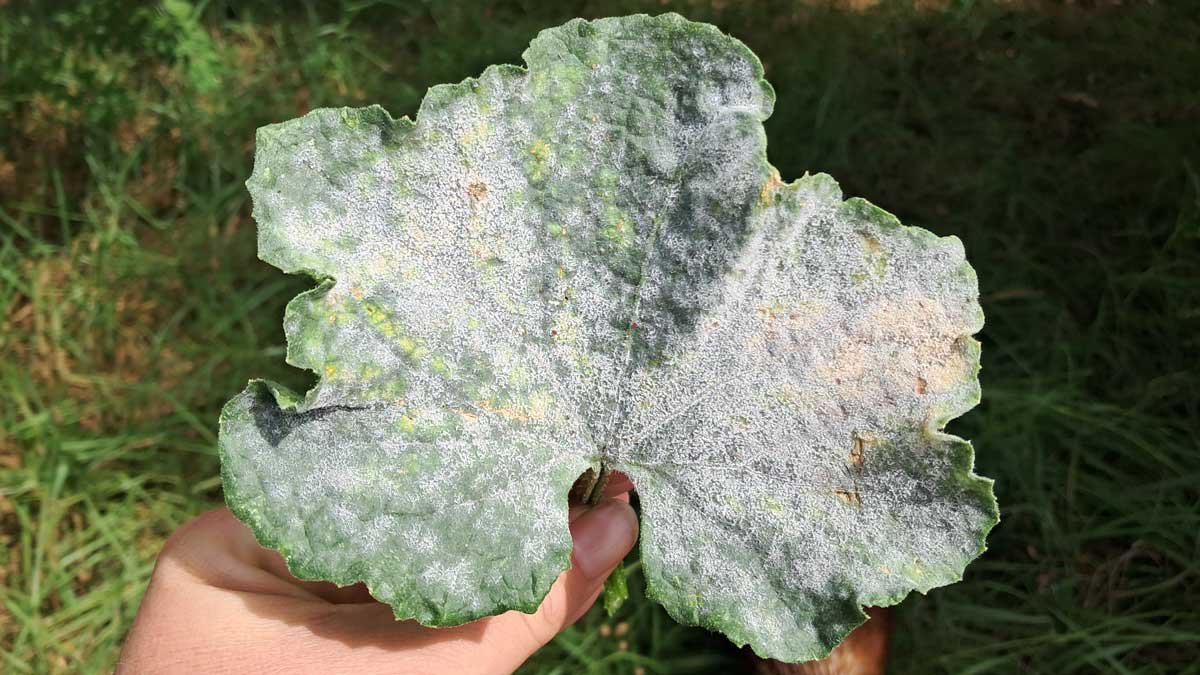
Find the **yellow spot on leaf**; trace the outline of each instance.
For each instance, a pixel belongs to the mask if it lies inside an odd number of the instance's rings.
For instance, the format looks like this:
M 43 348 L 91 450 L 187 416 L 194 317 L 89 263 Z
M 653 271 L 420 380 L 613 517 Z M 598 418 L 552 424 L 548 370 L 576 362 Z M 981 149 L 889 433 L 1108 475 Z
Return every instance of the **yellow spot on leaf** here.
M 465 147 L 469 147 L 488 135 L 490 132 L 490 128 L 488 122 L 481 122 L 464 133 L 459 142 Z
M 550 147 L 543 139 L 537 139 L 529 149 L 530 154 L 534 156 L 539 161 L 545 161 L 548 157 L 550 153 Z
M 528 407 L 530 419 L 539 420 L 545 419 L 554 401 L 553 396 L 547 391 L 543 389 L 539 389 L 530 395 Z
M 784 185 L 778 170 L 773 168 L 771 173 L 768 179 L 760 190 L 759 201 L 759 206 L 768 206 L 773 200 L 773 196 L 778 189 Z
M 498 406 L 493 403 L 490 398 L 479 402 L 479 407 L 482 409 L 512 421 L 524 422 L 529 421 L 529 417 L 520 407 L 509 404 Z
M 878 238 L 867 232 L 858 231 L 864 247 L 865 257 L 872 275 L 878 279 L 882 279 L 886 272 L 889 254 Z M 860 273 L 861 279 L 854 282 L 859 283 L 866 280 L 867 274 Z
M 914 557 L 911 564 L 905 567 L 910 576 L 917 577 L 925 576 L 920 560 Z
M 776 497 L 767 496 L 760 499 L 760 505 L 762 509 L 776 515 L 781 515 L 784 511 L 783 504 Z
M 447 362 L 442 357 L 433 357 L 430 362 L 430 367 L 439 374 L 445 376 L 449 376 L 451 373 L 451 369 Z
M 398 339 L 397 344 L 405 353 L 411 355 L 417 348 L 417 342 L 405 334 Z

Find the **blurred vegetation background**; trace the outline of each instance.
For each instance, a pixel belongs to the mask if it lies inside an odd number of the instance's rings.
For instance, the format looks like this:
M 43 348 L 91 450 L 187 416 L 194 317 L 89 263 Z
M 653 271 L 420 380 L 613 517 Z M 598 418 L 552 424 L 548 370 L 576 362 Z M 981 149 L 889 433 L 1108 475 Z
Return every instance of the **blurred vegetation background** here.
M 962 583 L 907 599 L 898 609 L 893 672 L 1200 672 L 1200 12 L 1195 3 L 1142 2 L 872 3 L 517 0 L 461 3 L 353 0 L 305 4 L 171 0 L 149 4 L 0 2 L 0 672 L 96 672 L 111 668 L 164 537 L 187 518 L 222 502 L 214 434 L 219 407 L 251 377 L 271 377 L 303 389 L 310 377 L 283 364 L 283 304 L 310 284 L 258 262 L 246 190 L 255 128 L 322 106 L 382 104 L 395 115 L 414 114 L 427 86 L 471 77 L 493 62 L 514 62 L 535 32 L 574 17 L 672 10 L 717 24 L 760 54 L 779 100 L 768 126 L 771 158 L 786 179 L 820 170 L 909 223 L 961 237 L 979 274 L 984 312 L 984 402 L 950 429 L 975 441 L 979 473 L 994 477 L 1004 519 Z M 740 656 L 721 638 L 677 626 L 636 590 L 614 620 L 596 611 L 527 664 L 530 673 L 706 673 L 738 664 Z

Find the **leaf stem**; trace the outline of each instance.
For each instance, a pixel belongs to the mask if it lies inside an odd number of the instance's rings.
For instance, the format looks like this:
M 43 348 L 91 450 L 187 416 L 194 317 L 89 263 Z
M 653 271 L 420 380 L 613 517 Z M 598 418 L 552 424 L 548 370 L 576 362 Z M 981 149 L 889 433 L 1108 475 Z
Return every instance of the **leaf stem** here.
M 604 490 L 609 480 L 612 470 L 610 466 L 602 461 L 599 475 L 593 483 L 590 491 L 584 503 L 590 506 L 597 504 L 603 498 Z

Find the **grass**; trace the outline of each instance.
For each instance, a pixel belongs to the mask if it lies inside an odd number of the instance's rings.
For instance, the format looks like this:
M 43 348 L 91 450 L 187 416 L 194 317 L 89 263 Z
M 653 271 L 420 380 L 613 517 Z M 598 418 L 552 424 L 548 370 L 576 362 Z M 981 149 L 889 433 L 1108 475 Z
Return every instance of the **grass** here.
M 976 442 L 978 471 L 995 479 L 1004 519 L 962 583 L 904 601 L 898 612 L 892 668 L 896 672 L 1200 672 L 1200 653 L 1200 252 L 1200 13 L 1164 3 L 952 3 L 942 10 L 888 6 L 856 11 L 794 3 L 497 2 L 456 4 L 343 1 L 279 11 L 272 3 L 168 2 L 135 10 L 120 2 L 0 9 L 0 671 L 91 672 L 110 669 L 164 537 L 187 518 L 221 502 L 214 446 L 216 411 L 251 375 L 276 378 L 302 389 L 308 377 L 283 365 L 282 306 L 306 284 L 256 261 L 246 193 L 254 128 L 322 105 L 381 103 L 396 115 L 414 112 L 427 85 L 470 77 L 492 62 L 515 62 L 531 35 L 566 18 L 669 9 L 719 24 L 761 54 L 780 98 L 768 127 L 772 158 L 786 178 L 821 170 L 912 224 L 961 237 L 979 274 L 984 312 L 984 403 L 951 427 Z M 596 611 L 528 663 L 529 673 L 708 672 L 739 662 L 722 638 L 678 626 L 639 596 L 635 574 L 632 598 L 613 621 Z

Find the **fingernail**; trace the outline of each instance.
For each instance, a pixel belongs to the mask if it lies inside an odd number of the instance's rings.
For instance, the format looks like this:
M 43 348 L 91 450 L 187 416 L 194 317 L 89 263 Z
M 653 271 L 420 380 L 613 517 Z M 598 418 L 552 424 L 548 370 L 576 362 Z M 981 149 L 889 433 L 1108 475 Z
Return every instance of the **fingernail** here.
M 573 558 L 575 567 L 588 578 L 595 578 L 607 572 L 623 559 L 637 540 L 638 526 L 636 514 L 627 503 L 609 498 L 577 518 L 570 525 L 574 543 Z

